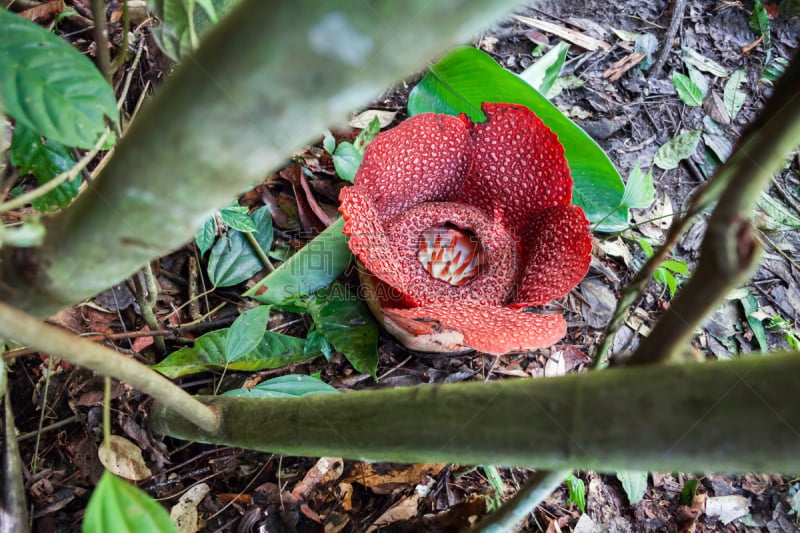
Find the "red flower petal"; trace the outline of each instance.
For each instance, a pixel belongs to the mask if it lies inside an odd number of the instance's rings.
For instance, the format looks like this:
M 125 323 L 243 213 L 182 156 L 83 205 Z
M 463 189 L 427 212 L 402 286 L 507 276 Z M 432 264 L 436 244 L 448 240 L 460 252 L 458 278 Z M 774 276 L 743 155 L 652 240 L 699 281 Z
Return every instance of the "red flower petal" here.
M 522 234 L 537 211 L 556 205 L 569 204 L 571 197 L 572 182 L 562 146 L 553 132 L 526 107 L 513 104 L 501 104 L 483 103 L 483 110 L 489 119 L 473 126 L 473 158 L 464 188 L 456 200 L 482 208 L 487 214 L 504 223 L 505 227 L 518 236 Z
M 573 205 L 553 206 L 537 214 L 524 234 L 521 243 L 524 255 L 523 260 L 523 271 L 517 294 L 512 305 L 516 307 L 543 304 L 567 294 L 586 274 L 591 258 L 592 241 L 589 232 L 589 224 L 581 208 Z
M 566 322 L 561 314 L 544 315 L 527 313 L 507 308 L 484 306 L 437 306 L 433 305 L 408 309 L 384 309 L 384 323 L 389 331 L 409 348 L 424 351 L 449 352 L 463 350 L 465 346 L 486 353 L 499 355 L 514 351 L 525 351 L 552 345 L 566 335 Z
M 359 187 L 347 187 L 340 191 L 340 209 L 346 221 L 343 228 L 343 233 L 349 236 L 348 247 L 363 264 L 365 268 L 391 285 L 401 293 L 408 281 L 414 279 L 413 266 L 406 260 L 402 260 L 397 248 L 390 240 L 377 214 L 376 207 L 370 196 L 362 192 Z M 414 304 L 419 303 L 406 294 L 398 294 L 396 298 L 403 298 Z
M 428 201 L 443 201 L 451 199 L 463 186 L 470 157 L 472 142 L 465 123 L 456 117 L 431 113 L 424 113 L 405 120 L 394 128 L 380 134 L 368 145 L 355 179 L 354 184 L 373 198 L 377 212 L 381 220 L 385 220 L 417 204 Z

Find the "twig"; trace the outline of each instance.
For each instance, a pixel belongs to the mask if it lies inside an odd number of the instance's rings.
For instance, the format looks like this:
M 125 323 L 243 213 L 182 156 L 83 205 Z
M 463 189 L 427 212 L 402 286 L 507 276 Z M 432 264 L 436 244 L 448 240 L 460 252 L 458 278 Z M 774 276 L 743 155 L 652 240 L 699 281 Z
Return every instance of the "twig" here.
M 665 35 L 661 50 L 657 59 L 650 73 L 650 78 L 655 78 L 659 77 L 661 71 L 672 49 L 672 43 L 677 34 L 682 22 L 683 15 L 685 10 L 686 0 L 673 0 L 672 13 L 670 25 Z
M 156 333 L 152 333 L 161 329 L 158 321 L 153 310 L 157 302 L 158 292 L 158 285 L 149 262 L 142 270 L 133 277 L 136 299 L 140 309 L 141 314 L 151 332 L 157 352 L 162 355 L 166 353 L 166 348 L 163 336 Z
M 105 10 L 105 3 L 101 0 L 92 0 L 91 5 L 94 22 L 94 28 L 93 32 L 96 46 L 96 56 L 99 70 L 102 74 L 109 84 L 113 86 L 109 47 L 108 32 L 108 28 Z
M 689 222 L 719 198 L 727 190 L 734 177 L 734 165 L 745 165 L 750 171 L 759 173 L 759 179 L 769 179 L 773 170 L 779 168 L 786 154 L 794 148 L 792 143 L 800 134 L 793 138 L 777 131 L 760 132 L 761 140 L 757 139 L 763 121 L 780 120 L 780 125 L 785 128 L 791 128 L 791 115 L 798 106 L 796 89 L 789 87 L 790 82 L 784 82 L 782 91 L 780 100 L 773 97 L 765 111 L 748 130 L 737 151 L 733 155 L 698 192 L 685 214 L 674 221 L 663 244 L 636 274 L 621 295 L 596 355 L 595 367 L 602 368 L 608 365 L 607 355 L 616 332 L 624 321 L 628 308 L 638 299 L 660 263 L 664 259 L 683 233 Z M 770 161 L 771 166 L 765 172 L 761 168 L 775 149 L 781 149 L 776 162 Z M 754 200 L 758 198 L 761 185 L 754 189 Z M 800 69 L 796 58 L 792 65 L 796 71 Z M 775 114 L 785 113 L 776 109 L 786 110 L 788 115 L 775 117 Z M 789 80 L 788 69 L 783 79 Z M 752 151 L 755 149 L 762 150 L 761 145 L 765 146 L 762 152 Z M 749 216 L 749 207 L 743 219 Z M 681 292 L 688 292 L 686 286 Z M 738 179 L 747 180 L 746 176 Z
M 220 423 L 217 411 L 212 407 L 204 405 L 167 379 L 143 364 L 123 356 L 115 351 L 68 333 L 54 326 L 48 325 L 0 301 L 0 337 L 14 339 L 44 352 L 61 358 L 71 363 L 126 382 L 143 392 L 170 406 L 191 422 L 210 431 L 216 430 Z
M 633 364 L 651 363 L 667 360 L 689 342 L 695 330 L 706 316 L 731 289 L 755 267 L 760 246 L 755 236 L 749 219 L 763 189 L 769 182 L 774 172 L 782 167 L 787 153 L 797 148 L 800 135 L 800 56 L 796 56 L 777 86 L 774 94 L 763 111 L 749 128 L 739 146 L 699 196 L 723 187 L 718 203 L 711 216 L 701 250 L 701 255 L 696 272 L 677 296 L 629 361 Z
M 570 470 L 556 470 L 554 471 L 536 471 L 514 496 L 499 509 L 490 515 L 471 530 L 474 533 L 502 533 L 510 531 L 519 531 L 532 511 L 560 485 L 571 472 Z

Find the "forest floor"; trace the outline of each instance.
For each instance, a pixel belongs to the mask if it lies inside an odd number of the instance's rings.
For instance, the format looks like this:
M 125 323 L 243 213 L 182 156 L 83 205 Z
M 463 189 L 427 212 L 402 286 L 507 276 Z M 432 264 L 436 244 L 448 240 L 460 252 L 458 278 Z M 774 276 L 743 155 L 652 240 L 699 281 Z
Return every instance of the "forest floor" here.
M 630 0 L 621 4 L 598 0 L 558 2 L 547 0 L 514 11 L 518 14 L 556 25 L 571 40 L 576 33 L 607 43 L 592 50 L 572 43 L 554 102 L 596 139 L 625 177 L 638 165 L 649 170 L 657 149 L 681 132 L 704 129 L 699 148 L 673 171 L 652 167 L 657 196 L 653 207 L 633 212 L 633 228 L 618 235 L 597 234 L 592 267 L 583 282 L 561 302 L 569 324 L 568 338 L 547 350 L 496 357 L 478 353 L 434 359 L 410 352 L 382 333 L 377 384 L 337 354 L 273 370 L 250 373 L 201 374 L 181 381 L 186 389 L 199 393 L 289 373 L 320 374 L 340 391 L 513 377 L 540 377 L 587 370 L 622 289 L 646 257 L 639 239 L 660 242 L 671 220 L 706 181 L 772 91 L 764 72 L 779 58 L 790 59 L 800 37 L 800 16 L 781 15 L 770 21 L 770 46 L 747 24 L 753 8 L 750 2 L 688 0 L 674 40 L 665 39 L 675 2 Z M 137 484 L 170 508 L 188 488 L 204 482 L 210 490 L 199 505 L 202 531 L 461 531 L 514 493 L 531 473 L 520 469 L 491 469 L 466 465 L 395 465 L 345 461 L 327 467 L 316 458 L 284 457 L 232 448 L 182 442 L 150 435 L 146 424 L 147 398 L 120 384 L 113 388 L 113 433 L 125 436 L 141 448 L 153 475 Z M 585 512 L 572 500 L 564 484 L 531 515 L 525 531 L 757 531 L 786 532 L 798 530 L 800 478 L 777 474 L 649 473 L 645 495 L 633 506 L 617 475 L 576 471 L 585 486 Z M 47 358 L 35 352 L 18 358 L 10 376 L 22 455 L 29 468 L 26 479 L 36 532 L 77 531 L 92 488 L 102 472 L 96 449 L 101 438 L 103 379 L 62 363 L 49 368 Z M 765 253 L 753 281 L 724 303 L 696 336 L 693 346 L 708 356 L 722 359 L 753 351 L 782 349 L 797 341 L 800 303 L 800 199 L 800 162 L 796 153 L 767 193 L 756 216 Z M 229 325 L 240 311 L 240 291 L 223 289 L 206 296 L 201 313 L 225 304 L 195 327 L 179 328 L 193 318 L 175 311 L 187 303 L 196 250 L 189 244 L 155 263 L 160 290 L 156 313 L 165 326 L 181 333 L 166 340 L 169 351 L 205 331 Z M 145 331 L 127 283 L 59 314 L 53 320 L 77 332 L 117 336 L 119 349 L 153 361 L 159 358 L 150 338 L 126 334 Z M 504 67 L 519 74 L 534 61 L 535 48 L 560 41 L 552 32 L 508 16 L 474 40 L 474 45 L 492 55 Z M 653 281 L 616 337 L 612 353 L 631 351 L 671 300 L 668 287 Z M 695 64 L 708 86 L 704 104 L 693 107 L 681 102 L 672 79 L 673 72 L 687 73 L 680 46 L 696 50 Z M 315 202 L 334 213 L 341 181 L 336 178 L 329 160 L 305 158 Z M 242 206 L 259 207 L 266 201 L 282 207 L 300 202 L 291 183 L 276 174 L 241 199 Z M 169 62 L 150 39 L 127 101 L 135 103 L 149 80 L 158 86 L 168 74 Z M 670 256 L 693 270 L 706 220 L 699 218 Z M 407 94 L 419 75 L 383 95 L 367 108 L 398 112 L 395 121 L 404 119 Z M 743 68 L 744 105 L 734 118 L 725 112 L 724 87 L 730 75 Z M 312 223 L 297 216 L 274 220 L 277 242 L 296 244 L 296 233 Z M 620 67 L 620 62 L 648 44 L 653 61 L 666 46 L 668 53 L 661 68 Z M 88 33 L 72 38 L 80 48 L 89 49 Z M 36 438 L 43 406 L 47 431 Z M 284 330 L 302 336 L 303 322 Z M 690 480 L 697 480 L 696 493 L 683 491 Z M 354 131 L 339 131 L 337 138 L 352 136 Z M 677 287 L 686 277 L 673 273 Z

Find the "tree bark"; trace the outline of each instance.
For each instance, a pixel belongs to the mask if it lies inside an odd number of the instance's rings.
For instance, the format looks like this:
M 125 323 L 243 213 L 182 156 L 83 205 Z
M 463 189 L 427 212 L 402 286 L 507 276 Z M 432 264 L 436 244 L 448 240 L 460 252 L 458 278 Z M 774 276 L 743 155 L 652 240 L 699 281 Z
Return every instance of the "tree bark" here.
M 800 370 L 800 353 L 747 357 L 731 361 L 673 365 L 638 366 L 552 378 L 392 389 L 274 400 L 208 396 L 202 399 L 219 409 L 223 423 L 218 432 L 204 432 L 161 404 L 152 410 L 152 426 L 157 432 L 183 439 L 300 456 L 337 456 L 346 458 L 406 462 L 448 462 L 501 465 L 551 469 L 632 470 L 719 472 L 794 472 L 800 470 L 797 444 L 800 433 L 800 410 L 796 409 L 796 383 Z
M 41 247 L 29 249 L 5 249 L 0 256 L 0 299 L 33 315 L 43 316 L 93 295 L 126 278 L 150 261 L 186 243 L 206 217 L 246 188 L 283 164 L 290 153 L 306 144 L 398 80 L 424 65 L 424 61 L 478 31 L 515 4 L 511 1 L 469 0 L 391 2 L 387 0 L 366 3 L 354 0 L 325 3 L 308 0 L 281 2 L 243 0 L 207 37 L 195 54 L 182 62 L 163 88 L 143 109 L 120 142 L 113 157 L 96 181 L 68 208 L 46 220 L 47 234 Z

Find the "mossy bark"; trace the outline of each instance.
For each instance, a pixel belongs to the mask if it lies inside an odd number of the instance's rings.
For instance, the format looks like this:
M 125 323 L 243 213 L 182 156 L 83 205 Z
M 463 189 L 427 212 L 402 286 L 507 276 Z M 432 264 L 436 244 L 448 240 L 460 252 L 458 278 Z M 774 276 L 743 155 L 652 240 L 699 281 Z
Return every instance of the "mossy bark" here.
M 286 162 L 287 156 L 380 94 L 387 87 L 424 66 L 426 60 L 474 34 L 514 5 L 512 1 L 466 0 L 392 2 L 385 0 L 366 3 L 354 0 L 324 3 L 308 0 L 288 2 L 242 1 L 207 37 L 193 56 L 187 58 L 135 119 L 100 176 L 69 208 L 46 220 L 47 233 L 42 247 L 27 249 L 5 249 L 0 256 L 0 299 L 33 315 L 46 316 L 59 309 L 93 295 L 132 275 L 149 261 L 189 241 L 206 216 Z
M 797 444 L 800 433 L 800 411 L 796 407 L 797 377 L 800 373 L 800 354 L 790 353 L 768 356 L 753 356 L 732 361 L 696 364 L 641 366 L 554 378 L 407 388 L 305 397 L 301 399 L 201 398 L 220 410 L 222 425 L 218 432 L 204 432 L 161 404 L 152 409 L 154 430 L 178 438 L 293 455 L 326 456 L 401 462 L 457 462 L 467 464 L 490 464 L 553 469 L 575 468 L 603 471 L 627 470 L 800 472 Z

